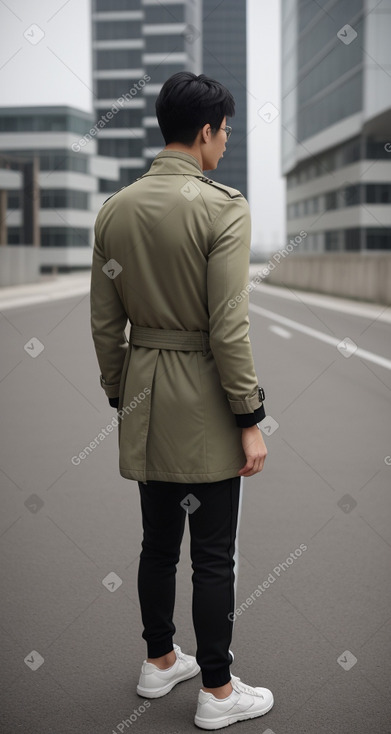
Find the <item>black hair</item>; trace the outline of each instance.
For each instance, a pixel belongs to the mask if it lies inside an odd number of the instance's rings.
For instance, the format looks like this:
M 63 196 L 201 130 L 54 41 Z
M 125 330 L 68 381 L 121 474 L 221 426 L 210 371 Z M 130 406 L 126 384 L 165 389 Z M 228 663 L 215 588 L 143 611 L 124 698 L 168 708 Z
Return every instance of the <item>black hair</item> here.
M 155 104 L 157 119 L 166 144 L 178 142 L 190 146 L 194 141 L 199 131 L 204 125 L 209 123 L 213 132 L 219 128 L 225 116 L 232 117 L 235 113 L 235 101 L 229 90 L 216 80 L 209 78 L 203 74 L 197 76 L 190 72 L 182 71 L 174 74 L 163 84 Z

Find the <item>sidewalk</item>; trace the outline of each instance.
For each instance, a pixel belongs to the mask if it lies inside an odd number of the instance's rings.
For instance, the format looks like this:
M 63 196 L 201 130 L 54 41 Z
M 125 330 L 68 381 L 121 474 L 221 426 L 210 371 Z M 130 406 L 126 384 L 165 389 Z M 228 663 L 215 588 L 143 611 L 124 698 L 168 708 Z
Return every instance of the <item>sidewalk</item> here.
M 75 297 L 75 296 L 87 294 L 90 289 L 90 281 L 91 275 L 90 270 L 81 272 L 57 275 L 41 275 L 41 282 L 35 283 L 18 285 L 0 288 L 0 310 L 4 310 L 17 307 L 57 300 Z

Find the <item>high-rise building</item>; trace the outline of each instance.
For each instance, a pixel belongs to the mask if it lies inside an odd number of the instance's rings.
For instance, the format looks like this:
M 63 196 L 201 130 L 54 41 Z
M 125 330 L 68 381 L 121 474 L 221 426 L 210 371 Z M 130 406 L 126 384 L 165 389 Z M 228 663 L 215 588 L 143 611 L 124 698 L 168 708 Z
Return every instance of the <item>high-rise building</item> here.
M 287 181 L 287 238 L 295 237 L 302 229 L 308 233 L 294 252 L 360 251 L 391 250 L 391 47 L 389 41 L 391 26 L 391 4 L 364 0 L 324 0 L 317 2 L 306 0 L 282 0 L 281 33 L 282 73 L 282 171 Z
M 202 24 L 203 44 L 203 73 L 223 83 L 234 96 L 236 105 L 235 116 L 230 123 L 233 129 L 226 152 L 217 169 L 211 173 L 211 178 L 238 189 L 247 197 L 247 113 L 246 14 L 246 0 L 203 0 Z
M 161 150 L 164 144 L 155 115 L 155 100 L 163 82 L 171 75 L 184 69 L 201 74 L 201 0 L 165 0 L 164 4 L 156 0 L 92 0 L 92 18 L 93 86 L 95 115 L 100 117 L 120 100 L 121 110 L 98 134 L 98 152 L 104 155 L 112 155 L 121 160 L 120 186 L 128 185 L 149 168 L 151 159 Z M 100 191 L 113 191 L 112 180 L 100 179 Z
M 231 0 L 172 0 L 92 0 L 93 87 L 95 116 L 99 119 L 119 101 L 121 109 L 98 133 L 98 152 L 104 155 L 118 157 L 121 167 L 120 186 L 128 185 L 149 168 L 152 159 L 165 145 L 155 116 L 155 101 L 164 81 L 177 71 L 186 70 L 197 74 L 204 73 L 224 83 L 234 94 L 237 104 L 237 113 L 234 119 L 234 131 L 225 155 L 213 177 L 241 190 L 246 196 L 247 186 L 246 104 L 246 2 Z M 113 181 L 101 178 L 100 192 L 113 192 Z

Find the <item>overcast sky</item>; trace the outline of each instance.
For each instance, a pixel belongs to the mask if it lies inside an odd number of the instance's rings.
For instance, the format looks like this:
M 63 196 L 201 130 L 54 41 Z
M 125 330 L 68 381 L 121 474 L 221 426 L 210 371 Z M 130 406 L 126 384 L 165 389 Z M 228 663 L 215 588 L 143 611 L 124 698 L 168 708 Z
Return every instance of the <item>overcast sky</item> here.
M 72 105 L 88 111 L 92 110 L 90 34 L 90 0 L 0 0 L 0 106 L 33 105 Z M 280 111 L 280 0 L 247 0 L 248 12 L 248 73 L 249 191 L 248 196 L 252 212 L 253 244 L 265 250 L 276 249 L 285 242 L 285 186 L 280 174 L 280 115 L 271 123 L 264 122 L 257 111 L 269 101 Z M 39 39 L 39 34 L 44 35 L 35 45 L 23 35 L 26 31 L 30 38 Z M 28 30 L 32 24 L 38 25 L 41 30 Z

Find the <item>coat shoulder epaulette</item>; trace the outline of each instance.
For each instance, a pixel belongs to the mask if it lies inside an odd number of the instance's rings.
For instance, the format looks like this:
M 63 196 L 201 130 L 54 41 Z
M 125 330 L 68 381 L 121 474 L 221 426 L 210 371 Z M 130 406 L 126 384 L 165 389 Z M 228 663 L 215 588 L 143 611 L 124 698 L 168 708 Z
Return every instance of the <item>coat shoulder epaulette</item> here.
M 239 198 L 244 196 L 240 191 L 236 189 L 220 183 L 208 178 L 204 176 L 197 176 L 198 179 L 222 191 L 226 194 L 231 198 Z
M 114 196 L 117 194 L 125 188 L 127 188 L 124 186 L 122 187 L 111 195 L 103 202 L 102 206 Z
M 124 189 L 140 180 L 143 176 L 136 178 L 131 184 L 128 184 L 128 186 L 124 186 L 119 189 L 116 191 L 111 195 L 103 202 L 102 206 L 114 196 Z

